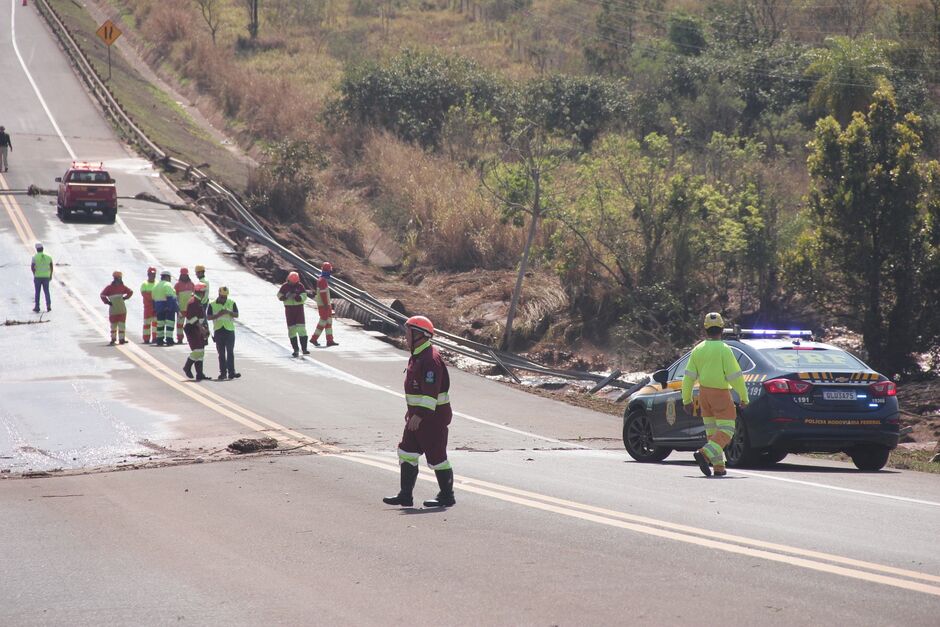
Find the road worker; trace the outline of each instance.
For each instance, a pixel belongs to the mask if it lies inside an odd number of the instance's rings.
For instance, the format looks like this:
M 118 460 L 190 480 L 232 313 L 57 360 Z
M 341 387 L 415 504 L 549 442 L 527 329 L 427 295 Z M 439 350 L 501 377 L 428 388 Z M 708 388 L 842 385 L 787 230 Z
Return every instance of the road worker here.
M 298 357 L 302 349 L 304 355 L 309 355 L 307 333 L 305 325 L 305 317 L 304 304 L 307 299 L 307 294 L 298 272 L 293 271 L 288 274 L 287 280 L 279 289 L 277 297 L 284 305 L 289 338 L 293 350 L 292 357 Z
M 155 267 L 149 267 L 147 271 L 147 279 L 140 285 L 140 291 L 143 301 L 143 343 L 148 344 L 157 338 L 157 319 L 154 310 L 154 306 L 152 292 L 156 284 L 156 273 L 157 271 Z
M 204 305 L 202 303 L 205 297 L 206 287 L 203 283 L 197 283 L 194 287 L 194 295 L 190 300 L 184 315 L 185 319 L 184 330 L 191 352 L 184 366 L 183 371 L 189 379 L 194 378 L 192 370 L 194 364 L 196 369 L 195 380 L 199 381 L 211 378 L 206 376 L 203 368 L 204 364 L 205 348 L 208 342 L 209 332 Z
M 44 252 L 44 247 L 42 243 L 37 242 L 35 245 L 36 253 L 32 258 L 31 269 L 34 279 L 34 306 L 33 311 L 37 313 L 40 311 L 39 305 L 40 301 L 40 290 L 44 292 L 47 312 L 51 310 L 50 289 L 50 284 L 53 273 L 53 262 L 51 257 Z
M 240 378 L 241 374 L 235 371 L 234 358 L 235 329 L 234 320 L 239 315 L 237 306 L 234 300 L 230 298 L 228 288 L 224 286 L 219 288 L 217 298 L 210 303 L 210 311 L 207 317 L 213 322 L 213 333 L 218 353 L 220 375 L 219 380 Z
M 177 297 L 180 315 L 176 319 L 176 341 L 181 344 L 183 339 L 183 328 L 185 320 L 185 313 L 193 295 L 194 287 L 194 282 L 190 279 L 188 267 L 181 267 L 179 277 L 174 287 Z
M 194 267 L 197 279 L 197 282 L 205 285 L 205 292 L 202 302 L 207 311 L 210 298 L 210 292 L 211 286 L 209 282 L 205 277 L 205 266 L 198 264 Z
M 708 440 L 705 446 L 693 454 L 704 476 L 712 476 L 712 465 L 716 477 L 726 476 L 724 449 L 734 437 L 737 412 L 730 390 L 737 392 L 742 408 L 750 402 L 740 366 L 732 351 L 722 340 L 724 322 L 720 313 L 707 313 L 704 322 L 706 338 L 693 349 L 685 370 L 682 387 L 682 400 L 685 411 L 692 416 L 693 385 L 699 381 L 699 404 Z
M 126 301 L 133 296 L 133 291 L 123 283 L 122 271 L 113 271 L 112 276 L 112 282 L 101 291 L 100 296 L 103 303 L 109 306 L 110 336 L 110 345 L 114 346 L 118 338 L 120 344 L 126 344 L 126 322 L 127 312 Z
M 428 465 L 435 471 L 440 491 L 435 499 L 424 501 L 424 507 L 447 507 L 455 504 L 453 468 L 447 457 L 448 426 L 451 422 L 452 412 L 449 400 L 449 372 L 436 347 L 430 344 L 435 331 L 432 322 L 424 316 L 413 316 L 405 322 L 407 343 L 410 353 L 405 379 L 406 410 L 405 423 L 402 439 L 398 446 L 398 452 L 401 474 L 400 492 L 396 496 L 382 498 L 385 504 L 409 507 L 413 506 L 413 491 L 419 471 L 418 467 L 420 454 L 425 454 Z
M 160 273 L 160 280 L 155 286 L 152 292 L 154 308 L 157 318 L 157 333 L 156 346 L 174 346 L 173 333 L 176 313 L 178 309 L 178 304 L 175 291 L 171 282 L 171 274 L 167 269 Z
M 315 300 L 318 309 L 319 319 L 315 332 L 309 341 L 315 346 L 319 346 L 318 338 L 325 329 L 327 347 L 338 345 L 333 338 L 333 330 L 332 326 L 333 318 L 332 305 L 329 290 L 329 282 L 333 268 L 331 262 L 326 262 L 322 265 L 321 274 L 317 282 L 315 294 Z

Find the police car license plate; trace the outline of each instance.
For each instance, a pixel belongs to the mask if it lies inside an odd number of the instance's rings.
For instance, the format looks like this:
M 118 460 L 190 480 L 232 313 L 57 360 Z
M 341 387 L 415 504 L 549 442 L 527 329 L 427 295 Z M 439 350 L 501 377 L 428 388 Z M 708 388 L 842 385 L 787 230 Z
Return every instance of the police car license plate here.
M 823 390 L 823 399 L 833 401 L 852 401 L 856 400 L 856 391 L 827 390 Z

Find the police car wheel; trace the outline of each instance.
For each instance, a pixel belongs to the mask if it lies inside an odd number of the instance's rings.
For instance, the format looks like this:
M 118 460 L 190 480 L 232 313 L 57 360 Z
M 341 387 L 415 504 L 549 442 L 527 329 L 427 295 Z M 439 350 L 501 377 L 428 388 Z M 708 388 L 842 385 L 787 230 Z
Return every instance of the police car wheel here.
M 750 446 L 746 425 L 739 417 L 736 423 L 735 432 L 731 442 L 727 446 L 725 450 L 727 465 L 731 467 L 746 467 L 755 464 L 758 460 L 757 452 Z
M 636 461 L 646 463 L 654 463 L 663 461 L 673 450 L 669 448 L 653 444 L 652 427 L 648 416 L 641 410 L 636 410 L 629 414 L 624 424 L 623 431 L 623 440 L 626 451 Z
M 761 452 L 759 461 L 761 465 L 766 466 L 774 465 L 788 456 L 788 452 L 771 449 L 768 449 Z
M 890 450 L 884 447 L 873 445 L 860 445 L 849 452 L 853 462 L 859 470 L 866 471 L 877 471 L 883 468 L 887 462 L 890 454 Z

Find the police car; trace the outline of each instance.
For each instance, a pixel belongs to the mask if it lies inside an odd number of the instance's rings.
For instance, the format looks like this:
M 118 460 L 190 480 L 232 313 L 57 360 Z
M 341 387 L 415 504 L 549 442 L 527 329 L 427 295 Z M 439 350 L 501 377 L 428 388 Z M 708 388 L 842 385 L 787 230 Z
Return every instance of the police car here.
M 739 410 L 734 438 L 725 451 L 729 467 L 775 464 L 791 453 L 812 452 L 846 452 L 860 470 L 878 471 L 886 464 L 890 450 L 897 447 L 899 435 L 899 411 L 895 384 L 849 353 L 834 346 L 813 341 L 811 331 L 743 329 L 725 329 L 724 339 L 740 363 L 751 404 Z M 661 462 L 674 450 L 692 451 L 704 446 L 706 438 L 697 398 L 698 383 L 694 390 L 693 415 L 686 414 L 682 405 L 681 388 L 690 352 L 668 367 L 654 372 L 644 386 L 629 396 L 623 422 L 623 441 L 628 454 L 638 462 Z

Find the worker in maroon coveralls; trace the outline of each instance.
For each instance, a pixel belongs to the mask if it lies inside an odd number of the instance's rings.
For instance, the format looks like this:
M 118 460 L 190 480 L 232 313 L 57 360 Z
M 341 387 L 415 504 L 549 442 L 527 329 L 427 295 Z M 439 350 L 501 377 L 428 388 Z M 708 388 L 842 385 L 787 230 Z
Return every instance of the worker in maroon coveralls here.
M 406 371 L 405 390 L 407 407 L 403 437 L 397 448 L 401 471 L 401 489 L 397 496 L 382 498 L 386 504 L 413 507 L 413 491 L 419 471 L 418 466 L 420 455 L 425 453 L 428 465 L 435 471 L 440 490 L 436 498 L 424 501 L 424 507 L 447 507 L 455 504 L 452 466 L 447 457 L 448 426 L 452 417 L 449 395 L 450 380 L 447 368 L 437 349 L 430 344 L 435 330 L 430 320 L 423 316 L 413 316 L 405 322 L 408 349 L 411 353 Z

